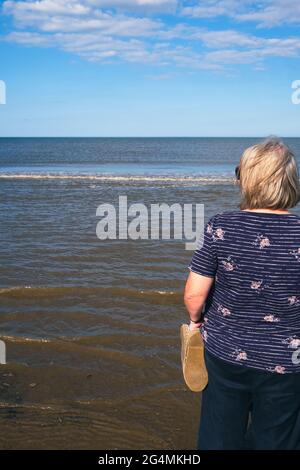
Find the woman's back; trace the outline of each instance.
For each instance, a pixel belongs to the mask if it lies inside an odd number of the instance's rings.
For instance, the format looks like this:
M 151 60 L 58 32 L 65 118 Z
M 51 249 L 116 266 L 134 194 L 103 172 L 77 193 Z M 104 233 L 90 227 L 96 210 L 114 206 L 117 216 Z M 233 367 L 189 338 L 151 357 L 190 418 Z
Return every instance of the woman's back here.
M 204 450 L 244 450 L 248 419 L 251 413 L 251 433 L 253 449 L 300 449 L 300 218 L 288 212 L 300 202 L 300 184 L 298 167 L 292 151 L 281 141 L 273 138 L 245 150 L 236 169 L 236 181 L 240 189 L 240 210 L 219 214 L 211 218 L 206 227 L 203 244 L 195 251 L 189 267 L 191 271 L 186 282 L 184 299 L 190 318 L 190 330 L 200 328 L 205 342 L 205 359 L 208 375 L 208 383 L 202 393 L 201 412 L 197 448 Z M 205 301 L 206 305 L 203 324 L 201 315 Z
M 300 218 L 293 214 L 277 214 L 269 212 L 233 211 L 219 214 L 211 218 L 206 227 L 203 247 L 195 252 L 190 265 L 191 271 L 207 276 L 215 277 L 215 285 L 208 303 L 210 305 L 206 314 L 202 332 L 208 351 L 224 360 L 235 363 L 242 363 L 249 367 L 281 373 L 290 372 L 300 372 L 300 350 L 297 356 L 297 351 L 300 346 Z

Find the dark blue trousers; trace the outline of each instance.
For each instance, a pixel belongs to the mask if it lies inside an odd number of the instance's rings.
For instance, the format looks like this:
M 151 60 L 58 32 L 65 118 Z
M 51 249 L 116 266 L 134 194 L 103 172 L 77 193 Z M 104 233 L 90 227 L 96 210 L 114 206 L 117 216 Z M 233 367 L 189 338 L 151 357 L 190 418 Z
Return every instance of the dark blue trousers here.
M 209 378 L 209 382 L 202 394 L 202 400 L 200 422 L 197 443 L 197 450 L 212 450 L 269 449 L 295 449 L 300 450 L 300 373 L 290 374 L 281 374 L 256 370 L 240 365 L 230 364 L 205 351 L 205 359 Z

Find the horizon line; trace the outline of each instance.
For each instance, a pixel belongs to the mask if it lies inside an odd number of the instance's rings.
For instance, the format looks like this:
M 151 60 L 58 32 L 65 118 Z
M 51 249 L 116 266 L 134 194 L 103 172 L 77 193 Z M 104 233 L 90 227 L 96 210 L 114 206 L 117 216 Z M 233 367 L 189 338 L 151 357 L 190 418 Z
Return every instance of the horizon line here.
M 13 136 L 0 136 L 0 139 L 8 139 L 10 138 L 23 139 L 30 138 L 28 139 L 41 138 L 57 138 L 66 139 L 71 138 L 76 139 L 84 139 L 84 138 L 88 139 L 92 138 L 107 139 L 124 139 L 128 138 L 137 139 L 167 139 L 176 138 L 180 139 L 189 138 L 199 139 L 220 138 L 226 139 L 235 138 L 241 138 L 239 139 L 248 138 L 265 139 L 271 136 L 278 136 L 277 134 L 271 134 L 267 135 L 262 135 L 260 136 L 256 135 L 234 136 L 235 135 L 227 136 L 181 136 L 154 136 L 156 135 L 150 136 L 136 136 L 132 135 L 124 136 L 92 136 L 94 135 L 88 136 L 74 136 L 70 135 L 62 136 Z M 279 137 L 283 139 L 288 138 L 296 138 L 294 139 L 300 138 L 300 136 L 281 136 Z

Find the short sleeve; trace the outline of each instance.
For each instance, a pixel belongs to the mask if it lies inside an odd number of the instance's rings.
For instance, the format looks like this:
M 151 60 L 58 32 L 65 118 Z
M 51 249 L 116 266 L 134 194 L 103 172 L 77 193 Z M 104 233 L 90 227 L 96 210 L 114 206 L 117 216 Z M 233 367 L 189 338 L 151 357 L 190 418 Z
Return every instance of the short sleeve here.
M 191 271 L 204 276 L 211 277 L 215 277 L 217 269 L 217 258 L 216 249 L 214 241 L 214 218 L 213 216 L 205 226 L 204 233 L 201 242 L 202 242 L 199 246 L 194 252 L 193 256 L 190 263 L 188 267 Z

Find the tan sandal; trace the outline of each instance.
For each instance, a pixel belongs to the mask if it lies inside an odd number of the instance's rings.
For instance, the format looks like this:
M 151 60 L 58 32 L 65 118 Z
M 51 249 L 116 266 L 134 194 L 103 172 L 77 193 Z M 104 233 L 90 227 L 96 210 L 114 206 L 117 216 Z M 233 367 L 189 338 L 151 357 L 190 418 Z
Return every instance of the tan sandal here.
M 181 358 L 183 374 L 185 382 L 191 391 L 200 392 L 205 388 L 208 382 L 208 375 L 204 358 L 204 343 L 201 335 L 199 329 L 192 331 L 189 330 L 189 326 L 186 324 L 182 324 L 180 328 L 181 348 Z

